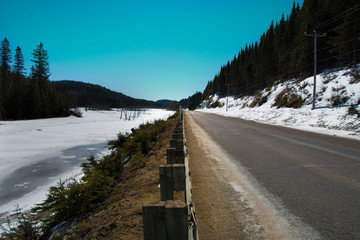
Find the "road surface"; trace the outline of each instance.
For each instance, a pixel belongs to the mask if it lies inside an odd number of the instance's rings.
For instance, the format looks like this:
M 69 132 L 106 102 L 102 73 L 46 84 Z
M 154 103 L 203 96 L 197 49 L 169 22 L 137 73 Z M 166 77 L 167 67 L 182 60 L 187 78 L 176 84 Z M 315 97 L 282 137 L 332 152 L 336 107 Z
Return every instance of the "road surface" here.
M 224 153 L 224 158 L 228 158 L 234 166 L 221 172 L 238 171 L 234 174 L 244 175 L 253 187 L 255 192 L 261 195 L 260 199 L 273 207 L 273 214 L 281 218 L 280 224 L 286 222 L 287 228 L 292 230 L 291 237 L 296 238 L 331 239 L 360 239 L 360 141 L 341 138 L 252 122 L 205 113 L 193 112 L 187 112 L 189 119 L 199 128 L 197 137 L 206 138 L 217 145 Z M 240 192 L 246 191 L 246 187 L 239 184 Z M 243 193 L 243 197 L 247 197 L 250 193 Z M 231 178 L 227 178 L 227 182 L 231 182 Z M 253 204 L 256 209 L 257 200 Z M 226 165 L 220 162 L 219 166 Z M 212 151 L 209 147 L 208 151 Z

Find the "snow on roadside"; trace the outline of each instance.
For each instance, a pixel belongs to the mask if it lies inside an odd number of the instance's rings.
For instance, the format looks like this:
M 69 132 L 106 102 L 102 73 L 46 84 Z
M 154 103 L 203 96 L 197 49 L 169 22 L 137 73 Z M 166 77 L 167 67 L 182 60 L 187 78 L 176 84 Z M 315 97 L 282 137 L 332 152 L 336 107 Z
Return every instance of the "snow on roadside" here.
M 115 109 L 111 111 L 86 111 L 82 108 L 83 118 L 70 117 L 22 121 L 0 121 L 0 182 L 17 169 L 38 162 L 42 159 L 55 156 L 60 156 L 63 150 L 77 146 L 94 144 L 106 142 L 116 138 L 119 132 L 124 134 L 130 132 L 131 128 L 135 128 L 142 124 L 161 119 L 165 119 L 173 114 L 173 111 L 169 111 L 157 109 L 148 109 L 139 116 L 131 121 L 120 119 L 121 113 L 119 109 Z M 54 177 L 54 183 L 44 186 L 42 186 L 21 198 L 16 200 L 16 203 L 21 203 L 21 207 L 25 209 L 29 208 L 35 203 L 43 199 L 50 186 L 55 184 L 60 178 L 65 179 L 81 174 L 81 168 L 78 166 L 58 176 Z M 0 212 L 7 211 L 14 207 L 15 202 L 11 202 L 1 206 Z
M 240 118 L 270 124 L 295 128 L 310 131 L 350 138 L 360 140 L 360 118 L 356 115 L 349 115 L 348 112 L 351 105 L 354 105 L 356 110 L 360 112 L 360 81 L 355 79 L 353 75 L 355 71 L 350 69 L 345 70 L 329 71 L 317 75 L 317 94 L 316 109 L 312 111 L 313 76 L 299 82 L 292 80 L 275 85 L 270 89 L 265 89 L 255 96 L 247 96 L 240 98 L 228 97 L 228 111 L 226 111 L 226 98 L 218 98 L 218 96 L 211 96 L 210 100 L 204 101 L 196 111 L 208 112 L 230 117 Z M 274 105 L 276 97 L 286 89 L 291 89 L 292 92 L 302 97 L 304 104 L 299 108 L 288 108 L 284 107 L 278 108 Z M 255 104 L 254 100 L 258 101 L 263 97 L 268 100 L 261 105 Z M 210 105 L 218 101 L 219 108 L 211 108 Z M 256 107 L 249 107 L 252 103 Z M 360 71 L 359 66 L 356 71 Z

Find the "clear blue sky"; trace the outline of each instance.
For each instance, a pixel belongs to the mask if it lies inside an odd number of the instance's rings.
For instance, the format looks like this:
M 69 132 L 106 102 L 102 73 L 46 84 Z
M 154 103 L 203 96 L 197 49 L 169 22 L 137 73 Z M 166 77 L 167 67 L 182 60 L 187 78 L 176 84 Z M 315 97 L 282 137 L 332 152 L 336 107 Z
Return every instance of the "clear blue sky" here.
M 8 38 L 14 55 L 16 46 L 20 46 L 24 53 L 26 68 L 30 69 L 33 49 L 41 42 L 48 51 L 51 75 L 50 80 L 75 80 L 97 84 L 133 97 L 152 100 L 165 99 L 179 100 L 189 96 L 198 91 L 203 91 L 208 81 L 213 79 L 223 65 L 248 44 L 259 40 L 261 35 L 268 29 L 272 20 L 279 21 L 283 12 L 287 16 L 291 11 L 294 0 L 204 0 L 200 1 L 188 0 L 141 1 L 137 0 L 30 0 L 0 0 L 0 39 Z M 296 0 L 301 6 L 304 0 Z

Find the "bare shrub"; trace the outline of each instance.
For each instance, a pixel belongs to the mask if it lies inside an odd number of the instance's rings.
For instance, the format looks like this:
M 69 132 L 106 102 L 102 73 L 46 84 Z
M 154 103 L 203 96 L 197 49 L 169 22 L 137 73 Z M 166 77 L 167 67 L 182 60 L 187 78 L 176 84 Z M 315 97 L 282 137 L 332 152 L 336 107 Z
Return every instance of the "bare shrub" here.
M 349 108 L 348 110 L 348 114 L 351 115 L 357 115 L 358 119 L 360 117 L 360 113 L 357 109 L 355 105 L 352 104 Z
M 339 94 L 335 94 L 330 98 L 331 104 L 333 107 L 342 105 L 346 103 L 349 99 L 349 97 L 347 96 L 343 96 Z
M 286 88 L 279 94 L 277 96 L 273 105 L 273 106 L 277 106 L 277 108 L 285 107 L 292 108 L 299 108 L 303 105 L 304 101 L 301 96 L 298 95 L 294 93 L 292 88 Z
M 352 77 L 349 83 L 351 84 L 358 83 L 360 82 L 360 71 L 355 72 L 353 75 L 352 73 Z
M 262 95 L 261 91 L 260 93 L 259 91 L 255 96 L 253 101 L 250 103 L 249 107 L 252 108 L 256 106 L 257 104 L 258 106 L 258 103 Z
M 323 84 L 327 84 L 332 81 L 338 77 L 336 74 L 332 73 L 325 72 L 324 75 L 324 77 Z
M 219 101 L 217 101 L 213 103 L 209 106 L 212 108 L 216 108 L 221 106 L 219 105 L 221 105 Z

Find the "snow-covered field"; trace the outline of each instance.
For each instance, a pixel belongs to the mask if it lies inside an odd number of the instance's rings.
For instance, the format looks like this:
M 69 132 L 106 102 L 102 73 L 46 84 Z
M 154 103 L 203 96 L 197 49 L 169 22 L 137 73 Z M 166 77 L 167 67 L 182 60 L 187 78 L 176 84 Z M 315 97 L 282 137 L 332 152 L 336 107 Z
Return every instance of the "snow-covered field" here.
M 354 78 L 353 74 L 360 71 L 359 66 L 356 70 L 352 69 L 336 70 L 325 72 L 317 75 L 317 94 L 316 109 L 312 111 L 313 76 L 299 82 L 292 80 L 275 85 L 270 89 L 265 89 L 255 96 L 248 96 L 240 98 L 228 97 L 228 111 L 226 111 L 226 97 L 220 99 L 217 95 L 213 96 L 208 100 L 203 102 L 197 111 L 209 112 L 226 116 L 239 118 L 288 127 L 345 137 L 352 138 L 360 140 L 360 118 L 356 115 L 349 115 L 348 112 L 351 105 L 355 105 L 355 110 L 360 111 L 360 82 Z M 277 108 L 274 104 L 277 96 L 286 89 L 290 92 L 297 94 L 305 101 L 301 108 L 289 108 L 285 107 Z M 267 101 L 259 106 L 254 99 Z M 215 102 L 220 107 L 212 108 L 210 106 Z
M 86 111 L 82 108 L 83 118 L 72 117 L 22 121 L 0 121 L 0 184 L 17 169 L 33 164 L 42 159 L 49 157 L 60 156 L 63 150 L 82 145 L 87 145 L 106 142 L 116 138 L 119 132 L 124 133 L 130 132 L 131 128 L 135 128 L 141 124 L 154 121 L 160 119 L 165 119 L 173 114 L 173 111 L 169 111 L 154 109 L 149 109 L 141 113 L 137 118 L 129 120 L 119 119 L 122 114 L 120 109 L 115 109 L 111 111 Z M 51 185 L 55 185 L 59 178 L 64 179 L 81 173 L 81 168 L 79 166 L 68 170 L 60 175 L 53 178 L 54 181 L 43 186 L 39 186 L 36 190 L 18 199 L 0 206 L 0 214 L 15 209 L 17 204 L 22 208 L 26 209 L 31 208 L 33 204 L 38 202 L 44 199 L 48 189 Z M 69 161 L 73 156 L 68 156 Z

